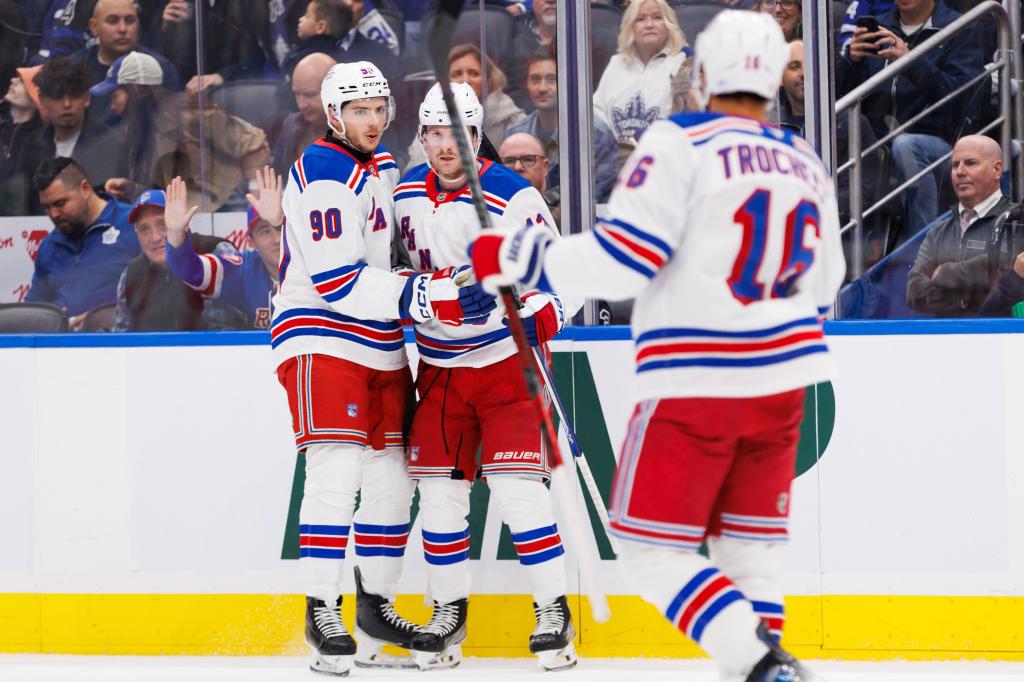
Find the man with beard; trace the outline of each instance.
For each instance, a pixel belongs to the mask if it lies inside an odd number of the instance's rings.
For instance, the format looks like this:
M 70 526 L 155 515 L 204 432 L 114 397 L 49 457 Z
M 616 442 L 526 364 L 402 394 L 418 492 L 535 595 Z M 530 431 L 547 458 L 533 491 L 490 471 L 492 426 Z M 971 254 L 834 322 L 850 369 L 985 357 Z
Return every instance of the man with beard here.
M 70 158 L 58 157 L 43 162 L 33 176 L 33 186 L 39 194 L 39 200 L 56 227 L 41 243 L 36 259 L 31 287 L 24 300 L 31 302 L 47 302 L 62 308 L 69 314 L 69 329 L 79 330 L 86 314 L 91 309 L 115 302 L 118 278 L 130 260 L 140 253 L 139 243 L 128 221 L 130 206 L 97 194 L 81 166 Z

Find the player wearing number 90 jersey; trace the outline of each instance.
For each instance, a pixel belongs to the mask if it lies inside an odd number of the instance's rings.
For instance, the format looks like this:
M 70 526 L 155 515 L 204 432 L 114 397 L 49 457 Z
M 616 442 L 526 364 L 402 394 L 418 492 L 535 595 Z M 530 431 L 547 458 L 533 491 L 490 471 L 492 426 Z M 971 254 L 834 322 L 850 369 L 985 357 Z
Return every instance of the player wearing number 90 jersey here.
M 720 12 L 696 41 L 694 84 L 709 112 L 677 115 L 651 126 L 624 167 L 604 218 L 588 233 L 552 243 L 540 231 L 522 230 L 505 238 L 484 236 L 474 244 L 474 268 L 485 286 L 514 281 L 552 291 L 614 300 L 637 297 L 632 320 L 639 399 L 623 445 L 609 508 L 612 531 L 622 539 L 621 565 L 642 596 L 718 661 L 727 682 L 801 682 L 815 678 L 777 645 L 784 623 L 779 551 L 787 537 L 788 502 L 806 386 L 829 379 L 830 363 L 821 323 L 834 299 L 845 272 L 834 189 L 827 170 L 806 141 L 763 122 L 768 104 L 776 96 L 788 51 L 778 24 L 762 14 L 728 10 Z M 706 540 L 711 560 L 697 553 Z

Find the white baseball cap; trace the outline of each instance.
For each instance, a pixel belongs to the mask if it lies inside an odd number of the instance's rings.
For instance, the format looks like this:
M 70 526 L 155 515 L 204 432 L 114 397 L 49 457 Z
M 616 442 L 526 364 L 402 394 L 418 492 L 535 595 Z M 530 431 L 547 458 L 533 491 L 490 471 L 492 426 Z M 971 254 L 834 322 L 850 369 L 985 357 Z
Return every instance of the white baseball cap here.
M 144 85 L 163 85 L 163 72 L 159 62 L 153 57 L 140 51 L 132 51 L 116 59 L 110 67 L 104 80 L 90 88 L 90 94 L 97 96 L 103 96 L 112 92 L 120 86 L 129 84 Z

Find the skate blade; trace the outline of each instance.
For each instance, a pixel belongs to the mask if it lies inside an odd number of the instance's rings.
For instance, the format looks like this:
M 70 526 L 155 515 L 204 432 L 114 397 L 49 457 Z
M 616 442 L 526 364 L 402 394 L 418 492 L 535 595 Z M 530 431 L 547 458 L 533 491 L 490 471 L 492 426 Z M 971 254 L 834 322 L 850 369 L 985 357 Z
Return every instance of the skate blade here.
M 573 643 L 570 642 L 566 647 L 556 650 L 543 651 L 536 654 L 540 667 L 546 671 L 553 672 L 568 669 L 577 665 L 578 660 L 575 651 Z
M 373 639 L 357 628 L 356 635 L 358 644 L 354 662 L 356 667 L 367 668 L 412 669 L 418 666 L 412 655 L 396 655 L 382 651 L 384 647 L 388 645 L 401 649 L 398 645 Z
M 417 651 L 413 653 L 416 665 L 421 671 L 450 669 L 459 665 L 462 660 L 461 645 L 454 645 L 439 653 L 435 652 L 427 652 Z
M 352 655 L 334 656 L 320 654 L 315 648 L 310 647 L 312 654 L 312 661 L 310 665 L 310 670 L 316 673 L 338 677 L 348 676 L 351 668 L 353 657 Z

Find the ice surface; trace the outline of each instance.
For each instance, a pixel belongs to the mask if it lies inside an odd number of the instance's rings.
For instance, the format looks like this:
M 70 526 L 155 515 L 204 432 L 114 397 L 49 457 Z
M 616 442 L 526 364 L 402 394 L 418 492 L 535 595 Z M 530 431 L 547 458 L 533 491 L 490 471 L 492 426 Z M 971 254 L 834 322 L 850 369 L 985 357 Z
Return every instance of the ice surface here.
M 309 672 L 305 658 L 282 657 L 250 658 L 210 657 L 167 657 L 0 655 L 0 682 L 322 682 L 331 678 Z M 812 668 L 825 675 L 827 682 L 1024 682 L 1024 663 L 948 662 L 904 662 L 878 663 L 811 661 Z M 648 659 L 585 659 L 577 668 L 543 677 L 544 682 L 570 682 L 576 680 L 616 682 L 671 680 L 678 682 L 717 682 L 717 676 L 710 661 Z M 354 680 L 440 682 L 448 680 L 478 680 L 486 678 L 487 682 L 521 681 L 540 674 L 531 658 L 516 659 L 468 659 L 456 670 L 424 673 L 406 670 L 373 670 L 353 669 L 350 678 Z

